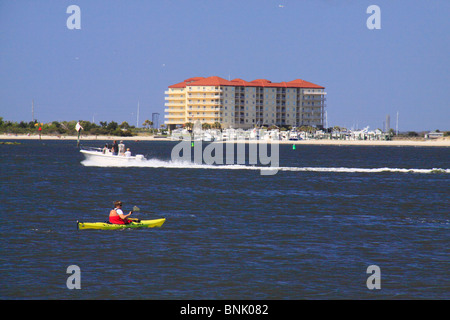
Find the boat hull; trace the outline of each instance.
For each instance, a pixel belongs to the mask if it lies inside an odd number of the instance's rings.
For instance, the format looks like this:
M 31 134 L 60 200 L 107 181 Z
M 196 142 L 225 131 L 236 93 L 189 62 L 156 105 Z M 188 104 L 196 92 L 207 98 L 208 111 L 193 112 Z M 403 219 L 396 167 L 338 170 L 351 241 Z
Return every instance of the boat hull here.
M 81 222 L 77 221 L 77 229 L 80 230 L 92 229 L 97 230 L 115 230 L 119 229 L 138 228 L 146 228 L 161 227 L 164 223 L 166 219 L 162 218 L 160 219 L 146 220 L 142 220 L 139 222 L 133 222 L 129 224 L 124 225 L 107 223 L 105 222 Z
M 80 152 L 84 155 L 86 160 L 101 160 L 116 161 L 118 160 L 126 162 L 142 161 L 145 160 L 144 156 L 142 155 L 130 156 L 121 156 L 109 154 L 103 154 L 102 152 L 86 150 L 80 150 Z

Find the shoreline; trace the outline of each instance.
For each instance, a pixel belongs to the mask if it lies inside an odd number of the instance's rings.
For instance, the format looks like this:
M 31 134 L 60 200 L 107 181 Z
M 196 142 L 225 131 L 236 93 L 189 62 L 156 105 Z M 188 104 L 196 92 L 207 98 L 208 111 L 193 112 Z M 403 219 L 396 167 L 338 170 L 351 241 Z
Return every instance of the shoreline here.
M 450 147 L 450 138 L 445 138 L 424 140 L 393 140 L 389 141 L 381 140 L 303 140 L 283 140 L 277 141 L 279 144 L 312 145 L 363 146 L 405 146 L 428 147 Z M 136 136 L 130 137 L 104 136 L 88 136 L 82 135 L 80 138 L 80 142 L 87 141 L 111 141 L 115 140 L 132 141 L 165 141 L 180 142 L 169 138 L 156 138 L 153 136 Z M 77 140 L 77 136 L 58 136 L 42 135 L 40 138 L 39 135 L 26 135 L 4 134 L 0 134 L 0 140 Z M 270 143 L 270 140 L 232 140 L 223 142 L 219 141 L 216 143 L 256 143 L 265 142 Z

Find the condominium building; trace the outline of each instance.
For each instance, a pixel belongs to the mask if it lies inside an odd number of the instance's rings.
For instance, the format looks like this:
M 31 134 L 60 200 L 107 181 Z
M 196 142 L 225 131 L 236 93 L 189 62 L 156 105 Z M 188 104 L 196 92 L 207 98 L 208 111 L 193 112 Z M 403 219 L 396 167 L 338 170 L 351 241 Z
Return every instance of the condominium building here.
M 187 79 L 182 82 L 169 86 L 166 93 L 165 114 L 165 124 L 172 128 L 188 123 L 193 123 L 198 120 L 202 123 L 220 123 L 222 128 L 241 128 L 246 129 L 257 126 L 294 126 L 298 127 L 304 125 L 319 127 L 323 127 L 324 123 L 325 95 L 324 87 L 299 79 L 288 82 L 273 83 L 265 79 L 259 79 L 248 82 L 241 79 L 228 80 L 215 76 L 205 78 L 198 77 Z

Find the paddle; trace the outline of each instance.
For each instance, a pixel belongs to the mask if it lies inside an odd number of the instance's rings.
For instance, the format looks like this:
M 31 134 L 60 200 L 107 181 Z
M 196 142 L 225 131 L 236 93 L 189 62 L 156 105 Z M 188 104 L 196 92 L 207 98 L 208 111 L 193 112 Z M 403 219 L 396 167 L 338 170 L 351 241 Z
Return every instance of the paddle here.
M 137 212 L 141 211 L 140 210 L 140 208 L 136 206 L 133 206 L 132 213 Z M 130 220 L 134 222 L 138 222 L 139 224 L 140 220 L 141 219 L 135 218 L 127 218 Z

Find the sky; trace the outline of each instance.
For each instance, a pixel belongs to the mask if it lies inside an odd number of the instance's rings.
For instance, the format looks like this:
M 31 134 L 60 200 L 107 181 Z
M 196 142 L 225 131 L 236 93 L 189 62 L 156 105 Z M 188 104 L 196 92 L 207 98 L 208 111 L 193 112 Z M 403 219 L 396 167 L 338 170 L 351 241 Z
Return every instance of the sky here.
M 0 118 L 15 122 L 32 120 L 32 104 L 34 100 L 34 118 L 41 122 L 80 120 L 115 122 L 141 126 L 146 119 L 152 120 L 152 113 L 159 113 L 159 124 L 164 122 L 165 92 L 168 86 L 192 77 L 218 76 L 227 79 L 240 78 L 249 81 L 262 78 L 277 82 L 301 79 L 324 86 L 327 93 L 326 109 L 328 126 L 339 126 L 349 128 L 383 128 L 386 116 L 390 114 L 390 127 L 396 129 L 398 116 L 398 131 L 450 130 L 450 0 L 167 0 L 58 0 L 0 0 Z M 67 21 L 73 14 L 66 11 L 71 4 L 80 7 L 80 29 L 68 29 Z M 379 23 L 382 29 L 368 29 L 367 20 L 374 21 L 373 11 L 366 12 L 371 4 L 380 7 Z

